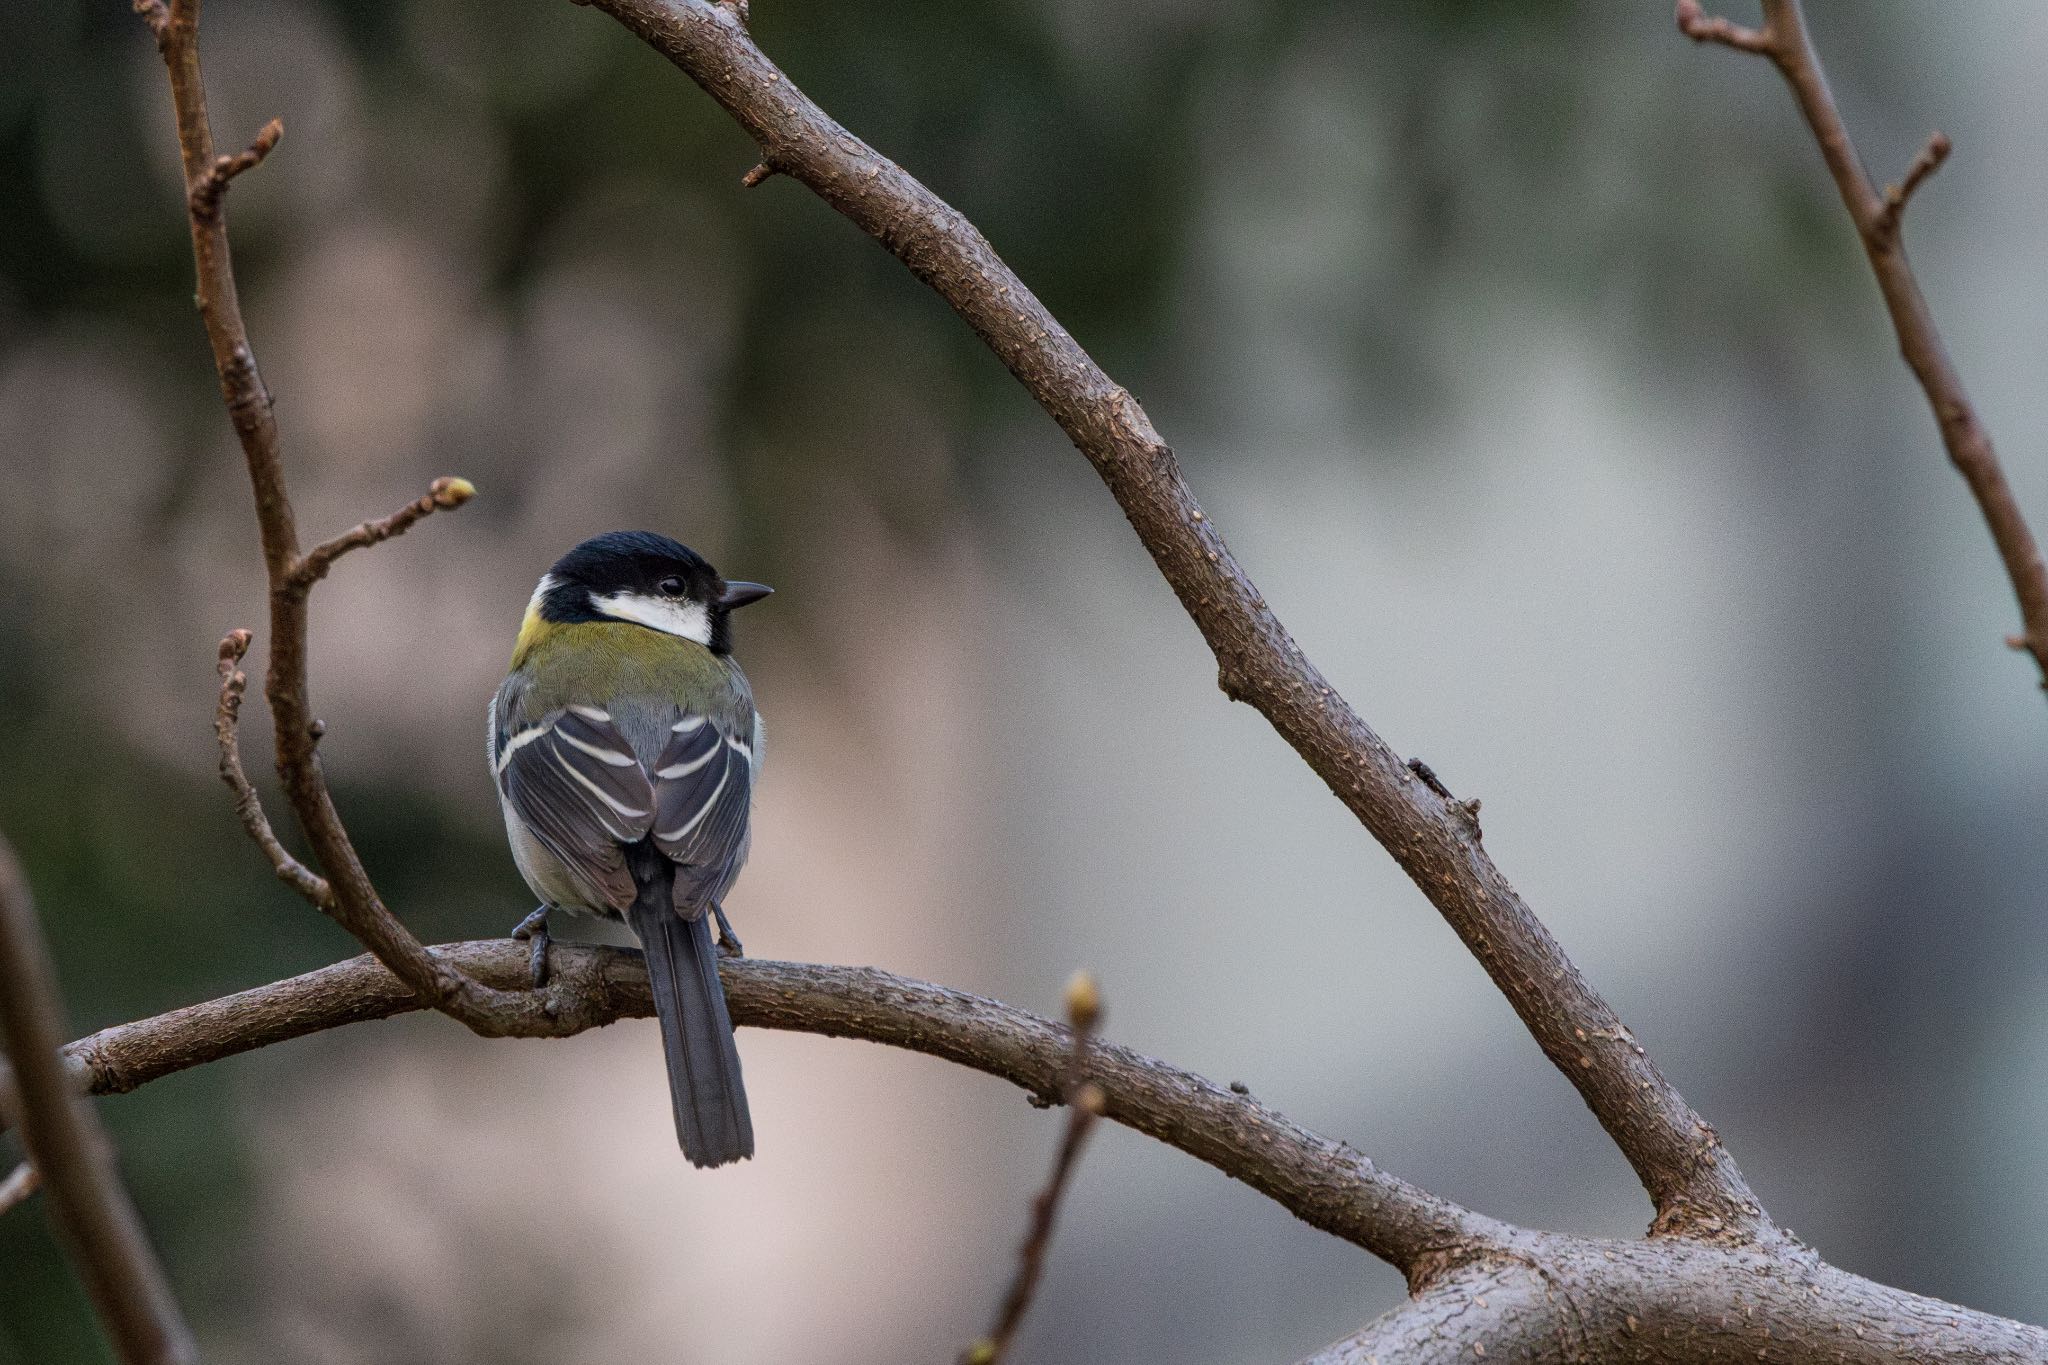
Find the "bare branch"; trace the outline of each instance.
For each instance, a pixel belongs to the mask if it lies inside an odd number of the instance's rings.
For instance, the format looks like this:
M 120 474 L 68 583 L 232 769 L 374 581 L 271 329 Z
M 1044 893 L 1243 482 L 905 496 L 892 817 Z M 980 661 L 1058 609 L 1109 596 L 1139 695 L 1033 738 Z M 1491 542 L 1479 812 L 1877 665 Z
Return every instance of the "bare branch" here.
M 271 118 L 246 150 L 232 156 L 219 156 L 188 193 L 188 212 L 195 221 L 210 223 L 218 217 L 229 181 L 260 164 L 276 146 L 283 133 L 282 120 Z
M 315 547 L 302 556 L 289 579 L 291 589 L 302 595 L 329 572 L 336 560 L 350 551 L 374 545 L 402 534 L 416 523 L 437 510 L 450 510 L 460 507 L 475 495 L 475 486 L 467 479 L 444 476 L 434 480 L 427 494 L 380 520 L 364 522 L 342 535 Z
M 1876 226 L 1882 234 L 1893 237 L 1897 235 L 1905 206 L 1920 185 L 1944 163 L 1952 149 L 1951 140 L 1944 134 L 1936 130 L 1910 165 L 1901 184 L 1887 186 Z
M 961 315 L 1093 464 L 1215 655 L 1224 693 L 1255 706 L 1399 863 L 1471 950 L 1552 1062 L 1570 1079 L 1652 1194 L 1659 1232 L 1768 1236 L 1770 1225 L 1712 1129 L 1692 1110 L 1493 864 L 1466 812 L 1446 806 L 1344 701 L 1294 642 L 1193 496 L 1173 456 L 1134 397 L 1111 381 L 959 212 L 828 116 L 776 67 L 725 9 L 686 0 L 592 0 L 669 59 L 722 106 L 759 145 L 765 162 L 799 180 L 896 256 Z
M 1515 1365 L 1672 1365 L 1676 1362 L 1827 1362 L 1831 1365 L 2011 1365 L 2048 1360 L 2048 1331 L 1871 1282 L 1824 1263 L 1803 1248 L 1789 1255 L 1775 1248 L 1717 1246 L 1687 1239 L 1618 1242 L 1535 1233 L 1521 1235 L 1508 1250 L 1455 1265 L 1359 1333 L 1318 1352 L 1300 1365 L 1403 1365 L 1407 1362 L 1511 1362 Z
M 546 1026 L 538 997 L 517 1004 L 491 996 L 432 956 L 380 900 L 333 803 L 317 760 L 318 723 L 311 714 L 307 677 L 308 587 L 346 550 L 392 536 L 437 507 L 458 505 L 472 490 L 461 480 L 440 480 L 428 497 L 379 523 L 365 525 L 301 559 L 295 517 L 284 474 L 279 433 L 240 310 L 221 190 L 229 177 L 256 164 L 275 142 L 275 121 L 242 157 L 216 158 L 197 44 L 198 0 L 174 0 L 167 10 L 146 0 L 138 7 L 155 35 L 168 72 L 185 181 L 196 276 L 196 301 L 205 326 L 227 409 L 243 452 L 254 496 L 269 586 L 269 654 L 265 690 L 275 729 L 275 763 L 286 794 L 327 885 L 329 913 L 428 1002 L 477 1029 L 535 1030 Z M 272 858 L 282 877 L 305 889 Z
M 765 162 L 757 164 L 744 173 L 741 180 L 742 188 L 755 188 L 776 174 L 774 167 Z
M 1264 1194 L 1302 1220 L 1402 1267 L 1415 1297 L 1356 1336 L 1317 1355 L 1318 1365 L 1426 1360 L 1636 1363 L 1744 1360 L 1824 1360 L 1852 1365 L 1977 1365 L 2048 1360 L 2048 1331 L 1882 1286 L 1831 1267 L 1796 1242 L 1720 1243 L 1688 1238 L 1612 1241 L 1513 1229 L 1389 1176 L 1351 1148 L 1314 1134 L 1243 1094 L 1100 1040 L 1090 1047 L 1089 1080 L 1102 1091 L 1106 1117 L 1187 1153 Z M 1071 1076 L 1072 1032 L 998 1002 L 869 969 L 726 958 L 719 964 L 735 1023 L 875 1042 L 916 1051 L 1004 1079 L 1051 1103 Z M 363 956 L 291 979 L 96 1033 L 66 1048 L 74 1082 L 96 1093 L 123 1093 L 166 1075 L 341 1025 L 390 1017 L 423 1008 L 414 994 L 371 957 Z M 559 944 L 554 948 L 555 1037 L 653 1013 L 643 958 L 627 949 Z M 504 987 L 528 979 L 528 954 L 521 943 L 495 940 L 444 945 L 433 951 L 480 981 Z
M 1321 1138 L 1244 1095 L 1113 1044 L 1099 1041 L 1091 1048 L 1089 1078 L 1104 1094 L 1104 1116 L 1180 1149 L 1263 1192 L 1301 1219 L 1408 1270 L 1445 1245 L 1484 1245 L 1505 1231 L 1500 1225 L 1389 1175 L 1347 1145 Z M 1072 1035 L 1050 1021 L 995 1001 L 874 970 L 726 957 L 719 965 L 735 1024 L 860 1039 L 925 1053 L 1011 1081 L 1046 1102 L 1057 1102 L 1069 1072 Z M 407 1013 L 423 1005 L 373 957 L 359 957 L 305 975 L 100 1032 L 70 1045 L 69 1058 L 92 1093 L 123 1093 L 166 1075 L 334 1027 Z M 652 1006 L 642 955 L 628 950 L 556 943 L 552 950 L 545 1036 L 566 1037 L 622 1018 L 651 1016 Z M 517 1004 L 530 971 L 527 947 L 509 939 L 441 945 L 435 955 Z M 524 1015 L 499 1021 L 501 1032 L 516 1032 Z
M 1768 28 L 1757 30 L 1738 25 L 1724 18 L 1706 16 L 1697 0 L 1678 0 L 1676 15 L 1678 27 L 1683 34 L 1697 42 L 1713 42 L 1750 53 L 1767 54 L 1773 49 L 1774 37 Z
M 238 629 L 225 636 L 219 648 L 220 693 L 216 711 L 215 726 L 219 756 L 219 775 L 233 794 L 235 810 L 247 833 L 263 852 L 279 879 L 322 912 L 333 913 L 332 891 L 326 881 L 297 860 L 279 841 L 241 762 L 238 735 L 240 709 L 248 678 L 238 667 L 251 642 L 250 631 Z
M 1051 1172 L 1032 1202 L 1029 1230 L 1019 1253 L 1019 1265 L 989 1334 L 971 1345 L 961 1358 L 961 1365 L 999 1365 L 1005 1359 L 1041 1281 L 1057 1213 L 1095 1119 L 1104 1112 L 1106 1100 L 1100 1087 L 1086 1079 L 1090 1042 L 1101 1018 L 1100 993 L 1090 973 L 1078 972 L 1070 983 L 1065 997 L 1073 1039 L 1061 1096 L 1070 1111 Z
M 194 1343 L 115 1166 L 111 1146 L 68 1073 L 61 1050 L 65 1031 L 55 971 L 24 878 L 10 847 L 0 841 L 0 1036 L 12 1065 L 8 1110 L 16 1115 L 30 1159 L 47 1186 L 50 1206 L 88 1291 L 121 1358 L 130 1365 L 184 1365 L 197 1359 Z M 17 1174 L 8 1185 L 37 1178 Z
M 1765 28 L 1732 46 L 1767 56 L 1784 77 L 1815 139 L 1862 243 L 1893 323 L 1903 357 L 1926 395 L 1948 454 L 1979 505 L 2018 601 L 2023 629 L 2005 643 L 2032 655 L 2048 689 L 2048 565 L 2011 489 L 1991 441 L 1957 373 L 1902 246 L 1900 224 L 1903 207 L 1915 189 L 1942 164 L 1950 150 L 1949 139 L 1937 132 L 1913 163 L 1901 184 L 1881 195 L 1864 169 L 1830 90 L 1798 0 L 1763 0 Z M 1690 36 L 1720 39 L 1717 32 L 1696 32 L 1725 23 L 1703 18 L 1696 0 L 1678 0 L 1678 26 Z
M 23 1160 L 4 1180 L 0 1180 L 0 1214 L 4 1214 L 29 1199 L 41 1187 L 41 1177 L 31 1163 Z

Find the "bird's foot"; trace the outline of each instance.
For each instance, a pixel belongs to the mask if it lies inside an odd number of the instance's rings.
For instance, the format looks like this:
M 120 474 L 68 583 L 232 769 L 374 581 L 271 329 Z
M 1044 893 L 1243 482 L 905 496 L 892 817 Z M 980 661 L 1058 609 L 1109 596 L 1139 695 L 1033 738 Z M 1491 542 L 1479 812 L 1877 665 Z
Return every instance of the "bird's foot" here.
M 511 938 L 529 940 L 531 944 L 530 963 L 530 975 L 533 988 L 539 989 L 546 985 L 550 974 L 549 950 L 552 942 L 548 922 L 552 907 L 542 904 L 522 919 L 512 932 Z
M 714 902 L 711 907 L 719 933 L 721 955 L 735 958 L 744 957 L 744 950 L 741 942 L 734 931 L 721 906 Z

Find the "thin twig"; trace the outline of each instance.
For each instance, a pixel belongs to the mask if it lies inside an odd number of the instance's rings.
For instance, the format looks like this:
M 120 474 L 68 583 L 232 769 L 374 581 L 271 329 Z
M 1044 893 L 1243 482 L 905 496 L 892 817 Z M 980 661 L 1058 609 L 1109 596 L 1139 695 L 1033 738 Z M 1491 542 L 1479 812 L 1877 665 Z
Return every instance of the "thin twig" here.
M 33 1165 L 23 1160 L 0 1184 L 0 1214 L 4 1214 L 29 1199 L 41 1187 L 41 1177 Z
M 247 776 L 240 757 L 238 731 L 240 709 L 247 683 L 247 675 L 238 667 L 252 641 L 250 631 L 239 629 L 230 632 L 220 643 L 218 666 L 221 682 L 215 720 L 220 776 L 233 794 L 234 808 L 247 833 L 264 853 L 278 878 L 317 908 L 332 914 L 333 904 L 332 891 L 325 879 L 307 868 L 282 846 L 263 809 L 259 795 Z
M 1237 561 L 1183 477 L 1174 454 L 1137 401 L 1107 376 L 961 213 L 821 110 L 721 11 L 689 0 L 592 0 L 595 5 L 652 45 L 720 104 L 758 145 L 763 161 L 804 184 L 897 257 L 959 313 L 1091 462 L 1217 659 L 1219 683 L 1227 695 L 1255 706 L 1393 857 L 1466 944 L 1555 1066 L 1571 1081 L 1638 1174 L 1655 1204 L 1659 1232 L 1741 1237 L 1771 1235 L 1770 1223 L 1716 1135 L 1657 1067 L 1487 855 L 1472 819 L 1431 794 L 1312 664 Z
M 1924 181 L 1940 168 L 1952 150 L 1952 142 L 1943 132 L 1935 131 L 1910 165 L 1901 183 L 1886 187 L 1878 219 L 1878 230 L 1889 237 L 1898 233 L 1903 210 L 1910 199 Z
M 1991 441 L 1954 366 L 1902 246 L 1900 229 L 1903 206 L 1916 188 L 1941 165 L 1950 151 L 1949 139 L 1937 132 L 1917 157 L 1898 186 L 1880 195 L 1859 157 L 1830 90 L 1798 0 L 1763 0 L 1764 26 L 1751 31 L 1705 17 L 1697 0 L 1678 0 L 1677 17 L 1680 30 L 1696 40 L 1717 42 L 1769 58 L 1784 78 L 1818 144 L 1841 199 L 1861 239 L 1894 326 L 1902 355 L 1927 397 L 1948 455 L 1980 507 L 2018 602 L 2023 631 L 2005 638 L 2008 646 L 2031 654 L 2048 689 L 2048 565 L 2011 489 Z
M 961 1365 L 998 1365 L 1005 1359 L 1040 1284 L 1056 1218 L 1094 1121 L 1105 1111 L 1106 1098 L 1100 1086 L 1087 1078 L 1090 1044 L 1102 1016 L 1099 990 L 1091 974 L 1079 971 L 1068 985 L 1066 1000 L 1072 1044 L 1061 1094 L 1069 1112 L 1055 1160 L 1046 1182 L 1032 1200 L 1029 1228 L 1019 1253 L 1019 1264 L 989 1333 L 971 1345 L 961 1356 Z
M 306 552 L 288 579 L 293 589 L 302 594 L 326 575 L 341 556 L 353 550 L 374 545 L 402 534 L 416 523 L 436 511 L 458 508 L 475 496 L 475 487 L 468 479 L 444 476 L 434 480 L 427 494 L 411 502 L 385 518 L 360 524 L 349 531 Z
M 301 559 L 295 515 L 285 479 L 279 431 L 242 317 L 220 187 L 234 174 L 256 164 L 275 141 L 271 124 L 243 158 L 217 158 L 208 113 L 198 47 L 198 0 L 173 0 L 167 11 L 146 1 L 139 8 L 155 35 L 168 72 L 183 170 L 196 276 L 195 298 L 208 336 L 225 404 L 242 449 L 253 492 L 269 588 L 269 654 L 264 688 L 274 724 L 276 767 L 289 802 L 327 884 L 329 913 L 426 1001 L 482 1032 L 512 1024 L 527 1032 L 544 1026 L 538 997 L 516 1004 L 496 999 L 431 955 L 382 901 L 360 860 L 328 790 L 317 759 L 318 726 L 312 715 L 307 678 L 308 588 L 343 551 L 394 534 L 436 507 L 457 505 L 467 496 L 468 484 L 444 479 L 428 497 L 381 523 L 370 523 Z
M 1676 14 L 1677 24 L 1683 34 L 1697 42 L 1713 42 L 1746 52 L 1764 54 L 1771 51 L 1773 38 L 1768 29 L 1751 29 L 1720 17 L 1708 17 L 1697 0 L 1678 0 Z
M 68 1070 L 62 1051 L 65 1031 L 55 971 L 24 877 L 10 847 L 0 840 L 0 1036 L 12 1065 L 9 1108 L 17 1117 L 28 1156 L 47 1185 L 49 1205 L 92 1300 L 121 1359 L 129 1365 L 184 1365 L 197 1359 L 192 1338 L 116 1168 L 110 1144 Z

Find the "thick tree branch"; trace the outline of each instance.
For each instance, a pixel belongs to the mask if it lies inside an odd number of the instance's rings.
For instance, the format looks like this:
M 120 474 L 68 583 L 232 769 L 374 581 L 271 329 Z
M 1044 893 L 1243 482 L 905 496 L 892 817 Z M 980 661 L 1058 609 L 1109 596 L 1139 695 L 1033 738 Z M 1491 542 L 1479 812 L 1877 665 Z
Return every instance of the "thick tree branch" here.
M 2007 481 L 2001 463 L 1952 362 L 1904 250 L 1900 229 L 1903 209 L 1914 190 L 1943 163 L 1951 147 L 1945 135 L 1934 133 L 1899 185 L 1880 194 L 1860 160 L 1830 90 L 1798 0 L 1763 0 L 1764 27 L 1751 31 L 1705 15 L 1698 0 L 1679 0 L 1676 13 L 1680 31 L 1699 42 L 1714 42 L 1768 57 L 1784 77 L 1816 141 L 1868 258 L 1894 326 L 1902 356 L 1920 384 L 1933 411 L 1946 451 L 1979 505 L 2018 600 L 2023 628 L 2006 643 L 2032 655 L 2048 688 L 2048 565 Z
M 800 181 L 903 261 L 963 317 L 1093 464 L 1214 653 L 1225 694 L 1254 705 L 1403 867 L 1480 962 L 1553 1063 L 1570 1079 L 1635 1169 L 1655 1202 L 1658 1230 L 1739 1236 L 1768 1234 L 1769 1223 L 1712 1129 L 1689 1107 L 1491 861 L 1465 811 L 1430 790 L 1336 692 L 1289 635 L 1196 501 L 1168 448 L 1132 395 L 1111 381 L 959 212 L 828 116 L 761 52 L 729 9 L 699 0 L 593 0 L 596 5 L 652 45 L 721 105 L 760 146 L 764 164 Z
M 1102 1091 L 1104 1116 L 1179 1148 L 1267 1195 L 1305 1221 L 1367 1250 L 1410 1273 L 1446 1248 L 1485 1244 L 1505 1231 L 1502 1226 L 1389 1175 L 1348 1146 L 1316 1135 L 1243 1095 L 1114 1044 L 1097 1041 L 1089 1050 L 1088 1079 Z M 878 971 L 743 958 L 720 962 L 734 1023 L 871 1041 L 932 1055 L 1012 1082 L 1050 1104 L 1062 1100 L 1072 1051 L 1071 1030 L 999 1002 Z M 92 1093 L 123 1093 L 162 1076 L 338 1026 L 399 1015 L 422 1007 L 415 995 L 372 957 L 360 957 L 284 981 L 103 1031 L 71 1044 L 68 1055 Z M 653 1011 L 643 960 L 635 951 L 555 943 L 551 955 L 549 1036 L 566 1036 Z M 509 994 L 530 977 L 525 945 L 494 939 L 433 948 L 441 961 Z
M 68 1074 L 61 1050 L 65 1033 L 55 971 L 24 879 L 10 847 L 0 841 L 0 1033 L 13 1073 L 0 1081 L 8 1096 L 5 1107 L 18 1123 L 35 1173 L 7 1182 L 24 1196 L 38 1176 L 46 1185 L 49 1206 L 116 1350 L 127 1365 L 184 1365 L 197 1359 L 194 1343 L 115 1165 L 110 1143 Z
M 321 728 L 312 715 L 307 680 L 307 595 L 312 584 L 347 550 L 394 536 L 438 507 L 458 506 L 473 491 L 464 480 L 439 480 L 427 497 L 380 522 L 368 523 L 302 557 L 270 397 L 257 367 L 240 309 L 228 234 L 225 194 L 234 176 L 256 166 L 276 143 L 279 127 L 274 120 L 245 154 L 216 157 L 198 50 L 199 0 L 137 0 L 166 64 L 174 105 L 196 274 L 196 299 L 211 347 L 225 404 L 242 448 L 254 496 L 269 587 L 270 641 L 265 690 L 275 729 L 275 762 L 286 794 L 325 880 L 284 857 L 248 792 L 223 766 L 241 815 L 281 878 L 326 910 L 424 999 L 480 1031 L 530 1032 L 547 1027 L 537 995 L 511 1000 L 465 979 L 431 954 L 384 905 L 357 854 L 325 784 L 316 749 Z
M 1816 1360 L 1856 1365 L 2048 1361 L 2048 1332 L 1886 1287 L 1837 1270 L 1788 1237 L 1758 1246 L 1669 1237 L 1622 1243 L 1511 1228 L 1452 1204 L 1385 1173 L 1352 1149 L 1307 1131 L 1249 1097 L 1108 1042 L 1090 1045 L 1088 1076 L 1101 1091 L 1105 1116 L 1186 1152 L 1270 1197 L 1302 1220 L 1401 1266 L 1416 1297 L 1356 1335 L 1316 1356 L 1318 1365 L 1436 1361 L 1627 1362 Z M 998 1002 L 873 970 L 728 958 L 720 967 L 736 1023 L 869 1041 L 917 1051 L 1010 1081 L 1047 1103 L 1056 1103 L 1071 1079 L 1072 1031 Z M 102 1031 L 66 1048 L 75 1083 L 96 1093 L 123 1093 L 166 1075 L 341 1025 L 391 1017 L 423 1008 L 415 996 L 372 957 L 363 956 L 285 981 Z M 643 959 L 627 949 L 557 944 L 554 951 L 557 1037 L 652 1012 Z M 432 951 L 478 980 L 508 988 L 525 979 L 530 965 L 523 945 L 496 940 L 445 945 Z
M 1431 1281 L 1419 1295 L 1300 1365 L 1405 1365 L 1409 1362 L 1512 1362 L 1516 1365 L 1669 1365 L 1673 1362 L 1825 1362 L 1829 1365 L 2035 1365 L 2048 1358 L 2048 1331 L 1895 1289 L 1843 1272 L 1790 1242 L 1772 1248 L 1716 1246 L 1685 1239 L 1618 1242 L 1525 1232 L 1508 1249 L 1476 1258 Z

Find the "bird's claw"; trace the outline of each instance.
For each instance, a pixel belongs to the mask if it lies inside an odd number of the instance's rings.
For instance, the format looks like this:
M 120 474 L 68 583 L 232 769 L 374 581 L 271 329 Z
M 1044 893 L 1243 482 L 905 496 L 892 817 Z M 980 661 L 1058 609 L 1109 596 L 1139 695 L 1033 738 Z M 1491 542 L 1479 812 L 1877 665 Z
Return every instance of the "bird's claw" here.
M 719 933 L 719 949 L 722 956 L 733 958 L 745 957 L 743 945 L 734 931 L 721 906 L 714 902 L 711 908 Z
M 550 975 L 549 951 L 553 940 L 547 925 L 552 907 L 543 905 L 527 915 L 512 931 L 511 938 L 530 940 L 530 975 L 532 987 L 537 990 L 546 985 Z

